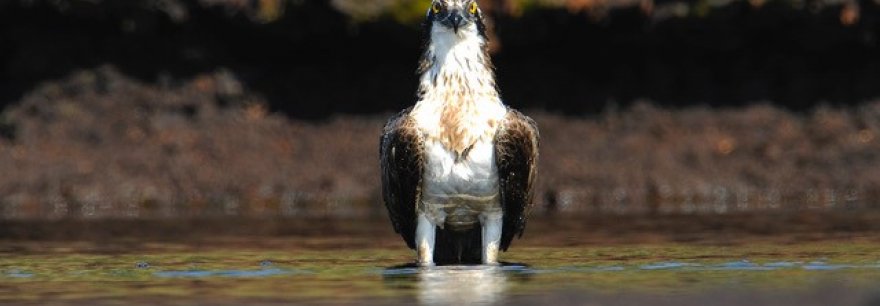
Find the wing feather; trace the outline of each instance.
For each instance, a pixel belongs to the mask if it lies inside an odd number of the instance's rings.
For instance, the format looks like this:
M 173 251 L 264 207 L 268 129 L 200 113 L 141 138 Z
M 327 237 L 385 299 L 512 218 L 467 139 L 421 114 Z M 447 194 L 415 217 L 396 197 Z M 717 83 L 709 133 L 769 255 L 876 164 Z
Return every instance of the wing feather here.
M 501 246 L 502 250 L 507 251 L 514 236 L 521 236 L 524 230 L 533 199 L 533 185 L 536 174 L 536 169 L 538 157 L 539 135 L 537 126 L 532 119 L 510 108 L 505 121 L 495 136 L 495 155 L 499 178 L 499 185 L 503 214 L 503 222 Z
M 389 119 L 383 130 L 383 134 L 380 140 L 380 159 L 382 175 L 383 198 L 395 231 L 401 235 L 410 248 L 415 249 L 416 211 L 416 207 L 421 195 L 420 187 L 424 165 L 423 163 L 424 155 L 421 137 L 413 121 L 409 115 L 411 109 L 410 107 Z

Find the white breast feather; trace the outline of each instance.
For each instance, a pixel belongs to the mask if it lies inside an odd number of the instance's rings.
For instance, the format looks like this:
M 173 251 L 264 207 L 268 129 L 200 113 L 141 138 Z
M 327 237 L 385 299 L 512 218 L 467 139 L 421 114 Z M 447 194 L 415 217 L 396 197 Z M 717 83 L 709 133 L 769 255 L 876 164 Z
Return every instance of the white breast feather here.
M 434 65 L 422 75 L 420 87 L 423 93 L 411 114 L 425 137 L 426 166 L 422 187 L 422 201 L 418 210 L 425 212 L 434 224 L 441 226 L 445 223 L 466 226 L 477 221 L 478 215 L 487 213 L 500 214 L 498 177 L 496 168 L 493 142 L 496 130 L 507 114 L 507 108 L 502 104 L 495 88 L 492 71 L 474 58 L 482 55 L 483 42 L 475 27 L 471 29 L 466 29 L 456 34 L 442 27 L 434 27 L 428 52 L 435 57 Z M 460 141 L 471 145 L 465 155 L 460 157 L 455 149 L 449 146 L 446 137 L 453 131 Z M 447 107 L 457 107 L 456 125 L 450 126 L 443 115 Z M 455 131 L 444 130 L 450 128 L 459 129 Z
M 442 27 L 433 27 L 432 43 L 428 47 L 428 51 L 435 59 L 434 65 L 421 76 L 420 88 L 423 93 L 412 113 L 418 125 L 429 138 L 441 138 L 442 133 L 451 131 L 444 131 L 440 120 L 445 107 L 455 106 L 462 109 L 464 136 L 474 141 L 488 133 L 494 132 L 497 123 L 505 117 L 507 110 L 498 96 L 491 70 L 475 59 L 482 56 L 482 40 L 473 25 L 469 25 L 474 29 L 462 30 L 458 35 Z

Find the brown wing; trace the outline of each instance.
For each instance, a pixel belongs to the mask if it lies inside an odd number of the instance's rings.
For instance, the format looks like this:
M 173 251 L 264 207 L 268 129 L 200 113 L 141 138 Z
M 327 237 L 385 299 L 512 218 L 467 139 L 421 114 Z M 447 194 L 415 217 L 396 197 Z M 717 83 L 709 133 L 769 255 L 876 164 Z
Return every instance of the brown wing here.
M 538 155 L 539 135 L 535 122 L 530 118 L 514 110 L 510 109 L 504 122 L 495 138 L 495 151 L 496 165 L 498 169 L 501 200 L 503 211 L 503 224 L 501 244 L 501 249 L 507 251 L 514 236 L 521 236 L 524 230 L 533 199 L 533 183 L 535 178 Z
M 410 107 L 389 119 L 384 128 L 380 141 L 380 157 L 382 177 L 383 198 L 395 231 L 401 235 L 411 249 L 415 249 L 416 213 L 416 204 L 420 197 L 420 188 L 422 179 L 424 154 L 420 135 L 409 115 L 411 109 Z

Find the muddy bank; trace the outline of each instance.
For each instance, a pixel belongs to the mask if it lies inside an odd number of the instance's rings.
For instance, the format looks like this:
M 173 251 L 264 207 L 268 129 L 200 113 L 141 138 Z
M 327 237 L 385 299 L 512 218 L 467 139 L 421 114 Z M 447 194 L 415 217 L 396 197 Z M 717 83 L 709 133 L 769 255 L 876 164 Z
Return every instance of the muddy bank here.
M 83 70 L 67 78 L 43 84 L 0 115 L 5 137 L 0 138 L 0 173 L 0 198 L 3 218 L 15 219 L 216 217 L 231 216 L 384 216 L 379 194 L 377 137 L 387 115 L 339 116 L 320 121 L 295 120 L 269 110 L 265 98 L 246 89 L 235 75 L 223 69 L 178 83 L 160 85 L 141 82 L 106 67 L 94 70 Z M 847 211 L 878 208 L 880 199 L 880 102 L 850 107 L 819 107 L 806 112 L 792 112 L 768 105 L 716 109 L 700 107 L 668 109 L 641 102 L 635 106 L 591 116 L 566 116 L 540 111 L 531 111 L 543 134 L 536 211 L 631 214 L 716 214 L 763 211 Z

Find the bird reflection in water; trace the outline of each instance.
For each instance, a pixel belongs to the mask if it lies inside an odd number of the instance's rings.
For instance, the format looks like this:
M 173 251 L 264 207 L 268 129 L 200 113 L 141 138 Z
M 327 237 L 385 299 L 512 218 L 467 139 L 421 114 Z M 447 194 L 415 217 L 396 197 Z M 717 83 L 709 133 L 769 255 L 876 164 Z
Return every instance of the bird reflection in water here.
M 527 274 L 527 267 L 520 265 L 490 266 L 441 266 L 424 268 L 408 266 L 390 268 L 385 271 L 385 280 L 391 284 L 398 284 L 400 288 L 415 289 L 415 295 L 420 305 L 494 305 L 502 303 L 512 277 L 518 280 Z
M 508 279 L 501 267 L 491 266 L 444 266 L 425 269 L 418 274 L 418 299 L 422 305 L 468 305 L 472 304 L 485 305 L 493 305 L 500 302 L 508 286 Z

